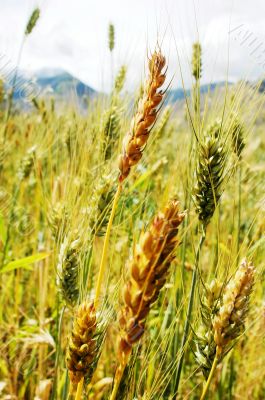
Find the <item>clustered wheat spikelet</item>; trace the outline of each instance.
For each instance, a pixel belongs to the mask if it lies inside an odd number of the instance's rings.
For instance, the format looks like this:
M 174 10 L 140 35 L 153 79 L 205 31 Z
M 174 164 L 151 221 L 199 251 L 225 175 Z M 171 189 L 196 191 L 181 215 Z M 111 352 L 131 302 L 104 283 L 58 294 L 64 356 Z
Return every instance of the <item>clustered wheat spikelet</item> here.
M 63 298 L 67 305 L 74 307 L 78 301 L 79 293 L 79 273 L 80 255 L 81 241 L 79 237 L 73 241 L 66 237 L 60 248 L 59 257 L 57 268 L 59 288 Z
M 69 217 L 69 214 L 64 205 L 60 202 L 56 202 L 55 204 L 51 205 L 47 215 L 48 223 L 53 237 L 56 241 L 58 239 L 60 235 L 63 235 L 65 230 L 67 221 Z
M 244 259 L 238 269 L 234 277 L 226 284 L 222 284 L 218 280 L 213 280 L 210 285 L 206 285 L 204 296 L 201 302 L 201 325 L 198 330 L 195 341 L 196 345 L 195 358 L 207 380 L 216 356 L 219 363 L 233 346 L 233 342 L 242 332 L 248 309 L 249 298 L 254 282 L 254 267 Z
M 177 236 L 179 226 L 184 219 L 185 213 L 179 213 L 179 202 L 173 201 L 168 204 L 163 213 L 159 213 L 154 219 L 150 227 L 146 232 L 141 234 L 139 244 L 135 247 L 133 257 L 128 266 L 130 273 L 129 279 L 125 285 L 123 296 L 125 305 L 122 308 L 119 319 L 121 331 L 121 336 L 119 344 L 119 357 L 122 365 L 125 356 L 130 353 L 132 347 L 141 337 L 144 332 L 145 321 L 151 306 L 157 299 L 161 289 L 165 283 L 170 265 L 174 258 L 174 251 L 178 243 Z
M 92 196 L 90 200 L 90 203 L 88 211 L 90 215 L 90 226 L 93 233 L 98 236 L 102 236 L 105 235 L 106 228 L 110 217 L 111 209 L 111 204 L 113 200 L 115 193 L 115 184 L 113 176 L 109 175 L 103 175 L 97 182 Z
M 158 112 L 157 108 L 162 101 L 164 94 L 162 90 L 158 91 L 165 81 L 166 75 L 162 71 L 167 61 L 160 51 L 155 51 L 150 60 L 149 61 L 149 79 L 145 86 L 143 96 L 139 101 L 136 114 L 132 121 L 130 130 L 124 138 L 123 147 L 123 154 L 119 156 L 120 182 L 122 182 L 129 175 L 131 167 L 137 164 L 141 158 L 143 150 L 147 142 L 150 132 L 150 131 L 156 120 Z
M 236 115 L 233 115 L 232 120 L 232 140 L 233 150 L 239 159 L 241 158 L 241 154 L 245 146 L 244 135 L 244 128 L 243 126 Z
M 34 165 L 34 159 L 36 151 L 36 147 L 34 146 L 28 150 L 27 153 L 23 159 L 21 160 L 20 165 L 18 169 L 17 175 L 20 181 L 21 181 L 29 177 L 30 174 Z
M 40 9 L 38 8 L 36 8 L 32 13 L 30 17 L 25 31 L 25 35 L 30 35 L 36 25 L 37 22 L 40 16 Z
M 227 157 L 225 144 L 221 136 L 221 129 L 222 125 L 221 120 L 217 120 L 209 127 L 205 133 L 201 143 L 198 144 L 198 158 L 196 172 L 196 184 L 193 195 L 196 209 L 200 220 L 206 227 L 212 217 L 222 193 L 222 186 L 225 176 L 225 170 Z
M 155 128 L 155 132 L 158 138 L 164 135 L 162 134 L 164 133 L 169 121 L 170 117 L 172 111 L 170 107 L 169 106 L 165 108 L 163 114 L 162 113 L 160 119 L 158 122 Z
M 104 130 L 105 139 L 104 154 L 105 160 L 107 160 L 111 158 L 115 144 L 119 136 L 120 128 L 120 109 L 115 105 L 113 105 L 109 110 L 106 115 L 105 117 Z
M 214 335 L 212 323 L 213 319 L 220 307 L 220 296 L 222 287 L 222 283 L 215 279 L 214 278 L 209 285 L 205 285 L 204 289 L 204 293 L 201 300 L 201 324 L 196 334 L 195 342 L 196 346 L 195 357 L 197 362 L 206 378 L 208 377 L 215 356 L 216 350 L 216 345 L 214 341 Z
M 77 384 L 83 378 L 90 379 L 94 371 L 97 358 L 97 323 L 95 307 L 93 303 L 83 302 L 78 308 L 73 324 L 71 335 L 69 339 L 66 357 L 66 364 L 69 371 L 69 376 L 72 383 Z
M 236 339 L 242 332 L 248 309 L 250 292 L 251 293 L 254 281 L 254 268 L 252 264 L 245 259 L 244 259 L 238 269 L 234 277 L 227 285 L 224 289 L 222 300 L 222 305 L 218 313 L 213 320 L 214 340 L 217 347 L 217 356 L 221 356 L 226 351 L 232 340 Z
M 117 76 L 116 76 L 114 85 L 114 89 L 117 95 L 118 94 L 119 94 L 123 88 L 125 82 L 127 70 L 127 67 L 124 65 L 122 65 L 118 72 Z
M 193 44 L 192 61 L 192 74 L 196 81 L 197 81 L 201 78 L 202 68 L 202 58 L 201 60 L 202 51 L 201 46 L 199 42 L 197 42 Z

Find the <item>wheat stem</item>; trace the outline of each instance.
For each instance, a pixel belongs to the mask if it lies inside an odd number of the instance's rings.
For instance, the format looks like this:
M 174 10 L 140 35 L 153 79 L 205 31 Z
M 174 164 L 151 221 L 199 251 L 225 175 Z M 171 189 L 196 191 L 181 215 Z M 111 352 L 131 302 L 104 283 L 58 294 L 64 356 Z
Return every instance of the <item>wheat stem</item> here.
M 241 166 L 239 163 L 238 172 L 238 219 L 237 224 L 238 222 L 237 230 L 238 228 L 237 237 L 237 263 L 239 259 L 240 243 L 240 237 L 241 219 L 241 191 L 242 193 L 241 186 Z
M 101 287 L 104 275 L 106 263 L 108 248 L 111 230 L 115 213 L 117 206 L 119 197 L 122 189 L 122 185 L 120 184 L 119 184 L 115 195 L 113 203 L 110 217 L 108 223 L 105 237 L 104 242 L 102 255 L 96 287 L 95 299 L 94 300 L 95 308 L 97 308 L 99 300 Z
M 211 381 L 217 365 L 218 363 L 218 358 L 216 354 L 213 362 L 211 370 L 206 383 L 203 390 L 202 394 L 200 398 L 200 400 L 204 400 L 208 391 Z
M 198 246 L 196 253 L 194 269 L 193 270 L 192 281 L 189 298 L 189 302 L 186 320 L 185 323 L 180 352 L 181 356 L 178 364 L 176 376 L 175 386 L 174 393 L 177 393 L 178 391 L 182 368 L 185 352 L 184 348 L 187 341 L 189 330 L 190 325 L 194 299 L 195 290 L 197 278 L 197 271 L 199 262 L 200 254 L 201 249 L 205 239 L 205 232 L 204 227 L 203 229 Z
M 84 378 L 84 376 L 79 382 L 77 388 L 76 397 L 75 395 L 75 400 L 80 400 L 81 398 L 83 388 Z
M 12 82 L 11 92 L 9 94 L 8 98 L 8 102 L 6 116 L 5 121 L 4 140 L 4 145 L 6 141 L 6 139 L 8 123 L 12 110 L 13 102 L 13 98 L 15 91 L 17 79 L 18 71 L 20 65 L 21 57 L 22 59 L 22 54 L 24 47 L 26 36 L 24 35 L 19 49 L 17 61 L 14 76 Z
M 115 400 L 117 395 L 120 383 L 125 369 L 130 355 L 129 355 L 122 365 L 121 363 L 118 368 L 115 376 L 114 385 L 110 398 L 110 400 Z

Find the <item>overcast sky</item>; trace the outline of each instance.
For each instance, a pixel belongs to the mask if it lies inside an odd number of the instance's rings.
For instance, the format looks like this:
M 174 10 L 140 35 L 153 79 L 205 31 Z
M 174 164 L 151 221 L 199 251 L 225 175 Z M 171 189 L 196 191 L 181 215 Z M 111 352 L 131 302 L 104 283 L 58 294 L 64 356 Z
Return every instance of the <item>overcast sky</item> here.
M 225 79 L 227 75 L 230 80 L 245 79 L 256 79 L 265 73 L 265 0 L 0 0 L 0 53 L 10 59 L 15 64 L 24 29 L 31 11 L 38 5 L 41 9 L 41 17 L 36 28 L 26 41 L 20 67 L 25 70 L 37 70 L 45 68 L 60 68 L 68 71 L 97 90 L 109 90 L 111 78 L 110 58 L 107 36 L 109 21 L 115 25 L 116 33 L 116 42 L 114 52 L 114 72 L 123 64 L 128 64 L 127 88 L 132 89 L 137 85 L 143 75 L 147 51 L 152 50 L 158 39 L 169 62 L 169 75 L 173 78 L 172 87 L 181 87 L 179 60 L 186 85 L 190 84 L 189 62 L 192 43 L 199 38 L 203 49 L 203 82 L 208 82 Z

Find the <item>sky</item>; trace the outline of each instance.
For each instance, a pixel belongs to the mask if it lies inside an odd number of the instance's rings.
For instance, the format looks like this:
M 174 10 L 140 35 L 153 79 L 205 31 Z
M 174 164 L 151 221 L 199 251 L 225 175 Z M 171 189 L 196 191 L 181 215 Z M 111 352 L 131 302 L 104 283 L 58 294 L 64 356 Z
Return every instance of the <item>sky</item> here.
M 202 82 L 207 83 L 227 79 L 234 81 L 241 79 L 253 80 L 262 77 L 265 72 L 265 0 L 259 0 L 47 0 L 0 0 L 0 54 L 16 65 L 26 23 L 33 9 L 38 5 L 41 10 L 41 17 L 36 27 L 24 44 L 20 66 L 25 71 L 31 71 L 61 69 L 65 70 L 97 90 L 109 91 L 113 77 L 122 64 L 128 65 L 127 89 L 135 89 L 144 75 L 147 56 L 159 42 L 168 62 L 168 74 L 172 80 L 172 88 L 181 87 L 183 80 L 186 87 L 191 85 L 190 63 L 192 43 L 199 40 L 203 50 L 203 69 Z M 111 58 L 108 46 L 108 26 L 111 21 L 115 27 L 115 47 Z

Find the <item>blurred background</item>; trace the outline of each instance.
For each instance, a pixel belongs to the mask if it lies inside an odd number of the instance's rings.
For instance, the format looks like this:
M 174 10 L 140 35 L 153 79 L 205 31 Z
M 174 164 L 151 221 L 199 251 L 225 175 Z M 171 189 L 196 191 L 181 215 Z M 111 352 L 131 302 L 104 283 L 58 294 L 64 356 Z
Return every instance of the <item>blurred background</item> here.
M 3 57 L 16 65 L 26 23 L 33 9 L 38 6 L 41 11 L 41 17 L 31 35 L 27 38 L 19 64 L 19 68 L 23 73 L 40 77 L 57 76 L 67 72 L 93 89 L 106 92 L 110 90 L 111 83 L 110 64 L 114 75 L 122 64 L 128 65 L 126 88 L 131 90 L 136 88 L 144 72 L 144 62 L 146 54 L 152 50 L 157 42 L 161 44 L 169 60 L 169 76 L 173 77 L 172 88 L 182 87 L 179 65 L 181 66 L 185 86 L 191 87 L 191 77 L 189 64 L 192 43 L 199 39 L 203 49 L 203 68 L 202 83 L 217 82 L 226 80 L 235 81 L 241 79 L 254 80 L 263 76 L 265 69 L 265 2 L 261 0 L 253 0 L 250 5 L 249 0 L 188 0 L 184 2 L 179 0 L 136 0 L 132 1 L 116 0 L 1 0 L 0 29 L 0 52 L 1 56 L 0 71 L 4 64 Z M 115 48 L 111 57 L 107 46 L 109 22 L 115 26 Z

